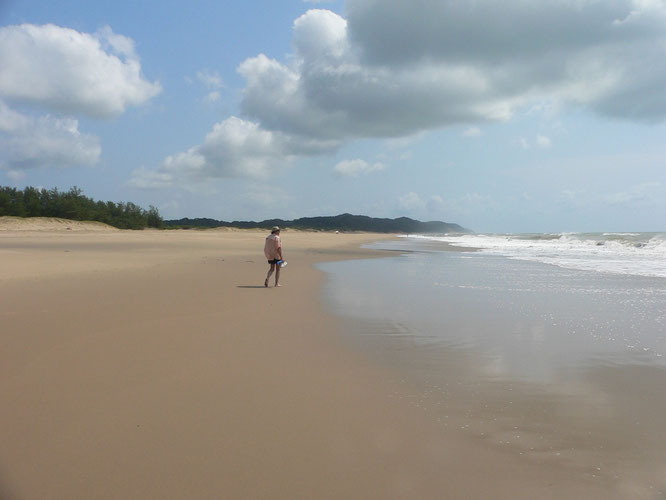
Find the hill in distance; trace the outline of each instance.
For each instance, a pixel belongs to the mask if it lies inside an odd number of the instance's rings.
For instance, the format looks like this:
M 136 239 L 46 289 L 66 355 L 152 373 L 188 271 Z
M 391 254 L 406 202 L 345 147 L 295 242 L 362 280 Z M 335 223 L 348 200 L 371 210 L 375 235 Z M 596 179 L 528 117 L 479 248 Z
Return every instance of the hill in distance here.
M 355 231 L 385 233 L 416 234 L 470 233 L 471 231 L 457 224 L 438 221 L 424 222 L 405 217 L 393 219 L 385 218 L 376 218 L 345 213 L 337 216 L 306 217 L 293 220 L 271 219 L 258 222 L 250 221 L 235 221 L 229 222 L 206 218 L 164 220 L 164 227 L 183 228 L 214 228 L 218 227 L 251 228 L 260 228 L 269 229 L 274 226 L 304 230 L 335 231 Z

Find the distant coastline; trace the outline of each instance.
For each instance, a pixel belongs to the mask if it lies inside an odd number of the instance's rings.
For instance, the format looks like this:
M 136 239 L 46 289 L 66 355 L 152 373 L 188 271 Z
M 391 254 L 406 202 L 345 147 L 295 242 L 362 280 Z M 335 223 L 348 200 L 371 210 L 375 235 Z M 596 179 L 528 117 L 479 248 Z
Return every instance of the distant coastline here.
M 468 234 L 473 232 L 457 224 L 439 221 L 424 222 L 406 217 L 393 219 L 372 217 L 345 213 L 334 216 L 306 217 L 292 220 L 274 219 L 259 221 L 223 221 L 210 218 L 184 218 L 173 220 L 164 220 L 155 206 L 151 206 L 146 210 L 131 202 L 97 201 L 82 194 L 82 190 L 75 186 L 66 191 L 60 191 L 56 188 L 48 189 L 29 186 L 22 190 L 7 186 L 0 186 L 0 217 L 12 217 L 11 225 L 15 230 L 19 224 L 15 218 L 55 218 L 59 220 L 90 221 L 107 224 L 119 229 L 169 228 L 196 229 L 227 227 L 243 229 L 261 229 L 276 226 L 301 230 L 415 234 Z
M 206 218 L 186 218 L 164 221 L 164 228 L 206 228 L 229 227 L 246 229 L 263 228 L 269 228 L 276 225 L 282 228 L 325 231 L 357 231 L 383 233 L 433 234 L 454 233 L 468 234 L 473 232 L 457 224 L 439 221 L 432 221 L 424 222 L 406 217 L 402 217 L 394 219 L 384 218 L 375 218 L 367 216 L 346 213 L 334 216 L 306 217 L 292 220 L 270 219 L 258 222 L 252 221 L 235 221 L 229 222 Z

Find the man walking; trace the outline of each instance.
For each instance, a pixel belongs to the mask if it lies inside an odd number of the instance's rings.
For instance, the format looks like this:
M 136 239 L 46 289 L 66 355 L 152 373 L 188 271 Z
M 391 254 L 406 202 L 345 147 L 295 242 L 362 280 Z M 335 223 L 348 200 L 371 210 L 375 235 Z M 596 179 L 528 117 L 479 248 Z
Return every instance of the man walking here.
M 283 260 L 282 253 L 282 248 L 280 236 L 280 229 L 278 226 L 274 226 L 271 231 L 271 234 L 266 238 L 265 243 L 264 252 L 270 266 L 264 285 L 266 287 L 268 287 L 269 278 L 275 271 L 275 287 L 279 287 L 280 265 L 277 263 Z

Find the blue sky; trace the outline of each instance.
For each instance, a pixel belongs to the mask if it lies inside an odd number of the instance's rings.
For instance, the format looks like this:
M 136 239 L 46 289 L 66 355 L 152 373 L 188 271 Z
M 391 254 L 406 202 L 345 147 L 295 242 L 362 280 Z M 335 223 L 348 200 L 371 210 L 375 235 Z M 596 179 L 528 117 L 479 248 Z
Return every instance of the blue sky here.
M 399 0 L 191 2 L 158 1 L 0 0 L 0 185 L 68 188 L 77 184 L 91 198 L 157 206 L 165 218 L 206 217 L 228 220 L 253 220 L 350 213 L 454 222 L 481 232 L 666 231 L 666 0 L 477 0 Z

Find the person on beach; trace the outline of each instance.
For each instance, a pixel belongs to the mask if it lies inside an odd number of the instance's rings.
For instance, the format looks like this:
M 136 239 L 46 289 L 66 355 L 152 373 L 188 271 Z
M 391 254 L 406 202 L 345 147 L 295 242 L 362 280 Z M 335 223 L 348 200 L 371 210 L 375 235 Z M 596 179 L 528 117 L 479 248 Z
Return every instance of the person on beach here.
M 282 253 L 282 248 L 280 236 L 280 229 L 278 226 L 274 226 L 271 231 L 271 234 L 266 238 L 265 242 L 264 253 L 269 262 L 270 267 L 264 283 L 264 287 L 268 287 L 268 283 L 271 276 L 275 271 L 275 287 L 279 287 L 280 266 L 278 262 L 283 260 Z

